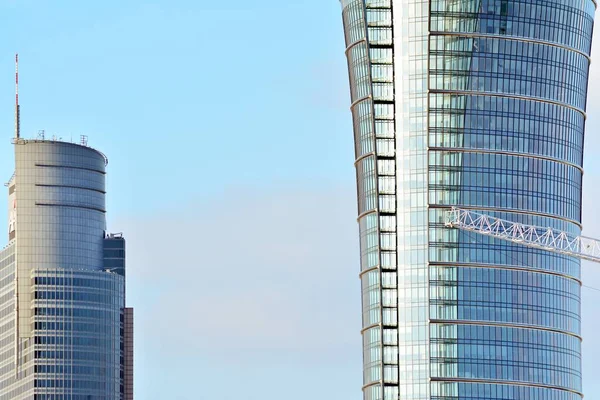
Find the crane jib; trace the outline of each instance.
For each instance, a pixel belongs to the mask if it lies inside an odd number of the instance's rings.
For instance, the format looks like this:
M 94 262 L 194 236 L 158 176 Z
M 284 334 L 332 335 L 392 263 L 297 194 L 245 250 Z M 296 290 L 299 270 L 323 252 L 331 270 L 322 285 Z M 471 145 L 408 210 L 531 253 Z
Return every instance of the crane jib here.
M 471 210 L 452 207 L 446 214 L 445 226 L 469 231 L 531 247 L 571 256 L 595 262 L 600 262 L 600 240 L 583 236 L 578 236 L 552 228 L 524 224 L 503 219 Z

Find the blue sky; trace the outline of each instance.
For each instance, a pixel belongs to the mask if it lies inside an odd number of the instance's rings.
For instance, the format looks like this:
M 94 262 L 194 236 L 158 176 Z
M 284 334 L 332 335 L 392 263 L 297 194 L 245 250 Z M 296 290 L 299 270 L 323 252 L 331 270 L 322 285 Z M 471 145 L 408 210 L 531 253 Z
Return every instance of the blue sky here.
M 0 0 L 0 171 L 6 181 L 12 173 L 13 92 L 14 52 L 20 52 L 22 136 L 33 137 L 38 130 L 67 139 L 88 135 L 90 144 L 109 156 L 108 195 L 109 229 L 126 233 L 129 248 L 128 302 L 136 308 L 136 399 L 254 399 L 361 398 L 360 301 L 352 135 L 340 8 L 337 0 L 238 1 L 86 1 Z M 600 176 L 599 99 L 600 84 L 591 83 L 584 201 L 586 233 L 600 238 L 600 213 L 594 210 Z M 596 383 L 600 345 L 590 339 L 584 342 L 586 396 L 600 396 L 600 383 Z M 593 304 L 600 300 L 600 292 L 584 289 L 584 337 L 593 338 L 600 327 Z M 600 287 L 599 267 L 586 263 L 586 285 Z M 592 75 L 600 78 L 600 68 L 592 66 Z M 0 212 L 0 227 L 7 218 Z

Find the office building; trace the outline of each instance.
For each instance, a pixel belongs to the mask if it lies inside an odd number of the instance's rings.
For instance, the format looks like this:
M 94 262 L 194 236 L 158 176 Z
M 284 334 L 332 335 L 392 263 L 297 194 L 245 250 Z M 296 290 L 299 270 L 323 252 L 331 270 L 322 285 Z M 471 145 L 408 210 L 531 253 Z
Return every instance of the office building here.
M 350 82 L 356 161 L 363 316 L 364 400 L 515 400 L 519 399 L 580 400 L 583 394 L 581 375 L 580 260 L 443 226 L 446 211 L 454 205 L 508 220 L 580 234 L 585 112 L 595 1 L 586 0 L 341 0 Z
M 9 217 L 8 244 L 0 253 L 0 400 L 32 399 L 39 400 L 133 400 L 133 311 L 125 307 L 125 240 L 121 234 L 109 234 L 106 227 L 105 182 L 107 159 L 103 154 L 85 145 L 45 139 L 29 140 L 19 138 L 18 129 L 14 142 L 16 171 L 8 183 Z

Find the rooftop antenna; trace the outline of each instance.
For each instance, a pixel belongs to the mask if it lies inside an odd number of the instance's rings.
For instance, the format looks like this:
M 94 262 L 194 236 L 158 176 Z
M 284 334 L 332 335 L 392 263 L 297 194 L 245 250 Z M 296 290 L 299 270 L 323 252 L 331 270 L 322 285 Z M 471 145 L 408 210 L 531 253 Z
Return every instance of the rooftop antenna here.
M 15 56 L 16 72 L 16 92 L 15 115 L 15 138 L 18 139 L 20 138 L 20 115 L 19 96 L 18 87 L 19 83 L 18 70 L 18 52 Z

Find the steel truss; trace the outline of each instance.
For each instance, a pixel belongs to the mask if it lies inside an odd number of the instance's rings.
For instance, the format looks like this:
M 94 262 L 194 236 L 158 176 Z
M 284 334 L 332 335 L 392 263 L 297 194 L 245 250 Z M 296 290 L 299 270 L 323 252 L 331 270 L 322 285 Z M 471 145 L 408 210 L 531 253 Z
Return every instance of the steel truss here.
M 505 220 L 469 210 L 453 207 L 446 214 L 446 220 L 445 225 L 452 228 L 456 228 L 524 245 L 532 248 L 536 248 L 575 257 L 582 259 L 600 263 L 600 241 L 592 238 L 581 236 L 575 236 L 563 231 L 518 223 Z

